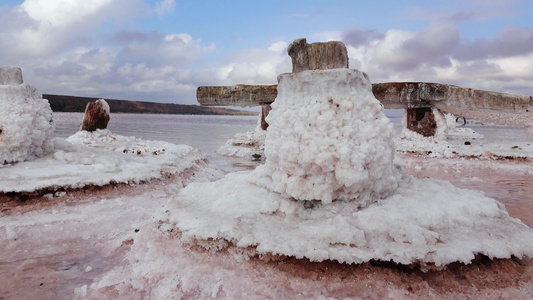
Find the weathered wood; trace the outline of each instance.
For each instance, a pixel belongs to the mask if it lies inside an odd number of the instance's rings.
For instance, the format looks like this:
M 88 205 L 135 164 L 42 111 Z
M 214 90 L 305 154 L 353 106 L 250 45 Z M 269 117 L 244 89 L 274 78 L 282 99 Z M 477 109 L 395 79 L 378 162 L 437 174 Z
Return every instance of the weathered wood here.
M 442 111 L 484 122 L 493 123 L 500 125 L 522 127 L 533 134 L 533 97 L 500 93 L 473 89 L 468 89 L 455 86 L 450 86 L 447 95 L 446 101 L 435 102 L 433 106 Z
M 346 46 L 343 43 L 338 41 L 322 42 L 308 44 L 305 38 L 294 40 L 288 47 L 288 54 L 292 60 L 292 72 L 295 73 L 307 70 L 329 69 L 340 68 L 348 68 L 349 62 Z
M 389 83 L 380 83 L 372 84 L 372 89 L 375 97 L 382 102 L 385 108 L 396 109 L 421 108 L 437 108 L 441 111 L 477 120 L 501 125 L 522 127 L 532 131 L 533 125 L 533 97 L 493 92 L 436 83 L 414 82 L 393 82 Z M 263 86 L 238 85 L 229 87 L 200 87 L 197 92 L 198 102 L 202 105 L 209 106 L 218 105 L 257 106 L 273 102 L 277 95 L 277 85 Z
M 102 99 L 96 100 L 98 101 L 88 103 L 85 111 L 84 118 L 80 127 L 80 130 L 85 131 L 94 131 L 97 129 L 106 129 L 110 119 L 109 112 L 109 107 L 107 103 Z
M 416 132 L 426 137 L 433 136 L 435 135 L 437 127 L 435 117 L 431 108 L 422 107 L 420 108 L 410 108 L 406 109 L 407 124 L 406 125 L 409 130 Z
M 424 107 L 430 107 L 432 106 L 431 102 L 444 101 L 447 99 L 447 94 L 449 89 L 449 85 L 435 83 L 415 82 L 393 82 L 389 83 L 378 83 L 372 85 L 372 90 L 374 95 L 386 108 L 397 109 Z
M 271 104 L 275 99 L 277 95 L 277 85 L 236 85 L 234 86 L 220 86 L 216 87 L 204 86 L 198 87 L 197 92 L 197 98 L 199 103 L 204 106 L 236 106 L 247 107 Z
M 272 108 L 271 105 L 264 105 L 262 106 L 261 115 L 261 129 L 266 131 L 269 125 L 266 121 L 266 118 L 270 112 Z
M 386 108 L 397 108 L 401 109 L 425 107 L 436 108 L 444 112 L 485 122 L 494 123 L 500 125 L 522 127 L 529 131 L 533 131 L 533 97 L 480 90 L 436 83 L 414 82 L 395 82 L 391 83 L 385 83 L 373 84 L 373 92 L 376 98 L 382 102 Z

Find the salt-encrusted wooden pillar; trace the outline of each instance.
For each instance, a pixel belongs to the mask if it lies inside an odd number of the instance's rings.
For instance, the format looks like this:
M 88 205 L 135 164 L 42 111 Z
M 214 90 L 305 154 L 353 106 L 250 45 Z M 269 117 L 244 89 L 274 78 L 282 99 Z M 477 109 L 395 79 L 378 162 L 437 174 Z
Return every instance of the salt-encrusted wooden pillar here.
M 446 101 L 449 88 L 446 84 L 420 83 L 398 82 L 396 83 L 373 84 L 373 93 L 376 98 L 381 101 L 384 106 L 388 108 L 396 108 L 405 109 L 406 119 L 406 125 L 407 129 L 418 133 L 426 137 L 434 136 L 437 130 L 437 123 L 433 111 L 435 102 Z
M 197 88 L 197 98 L 201 105 L 210 106 L 226 105 L 237 106 L 262 106 L 261 117 L 261 127 L 264 131 L 269 127 L 265 119 L 268 115 L 271 109 L 270 105 L 276 97 L 277 93 L 277 85 L 259 86 L 241 85 L 217 87 L 203 86 Z M 288 54 L 292 60 L 292 73 L 295 73 L 307 70 L 333 69 L 336 68 L 348 68 L 349 61 L 346 47 L 342 42 L 334 41 L 308 44 L 305 38 L 301 38 L 296 40 L 288 46 Z
M 106 129 L 110 119 L 110 115 L 109 106 L 104 99 L 100 99 L 94 102 L 89 102 L 86 107 L 84 118 L 80 127 L 80 130 L 85 131 L 94 131 L 98 129 Z
M 14 67 L 0 67 L 0 85 L 19 85 L 23 83 L 22 74 L 22 72 L 20 68 Z M 3 128 L 0 123 L 0 142 L 4 141 L 3 140 Z
M 288 54 L 292 60 L 292 73 L 295 73 L 307 70 L 331 69 L 338 68 L 349 68 L 349 61 L 346 47 L 342 42 L 334 41 L 308 44 L 305 38 L 294 40 L 288 47 Z M 264 131 L 268 128 L 268 124 L 265 119 L 268 115 L 271 109 L 271 104 L 262 105 L 261 118 L 261 127 Z
M 23 83 L 22 72 L 20 68 L 14 67 L 0 67 L 0 85 L 19 85 Z M 3 129 L 0 123 L 0 142 L 2 142 L 3 136 Z
M 22 70 L 17 67 L 0 67 L 0 165 L 20 162 L 34 159 L 42 156 L 54 150 L 53 138 L 55 127 L 53 120 L 53 113 L 49 104 L 48 100 L 42 98 L 42 95 L 35 88 L 30 85 L 23 83 Z

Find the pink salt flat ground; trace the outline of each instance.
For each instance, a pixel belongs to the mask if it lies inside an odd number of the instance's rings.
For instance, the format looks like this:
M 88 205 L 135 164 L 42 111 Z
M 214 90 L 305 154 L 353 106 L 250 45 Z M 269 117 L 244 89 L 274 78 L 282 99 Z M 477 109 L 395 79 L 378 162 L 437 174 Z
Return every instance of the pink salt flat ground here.
M 201 257 L 218 268 L 235 269 L 233 281 L 252 286 L 255 279 L 258 291 L 247 291 L 252 298 L 275 294 L 289 298 L 306 298 L 321 295 L 328 297 L 341 298 L 399 299 L 403 298 L 416 299 L 440 298 L 457 299 L 533 299 L 533 259 L 488 260 L 484 257 L 469 265 L 453 264 L 443 271 L 429 271 L 425 273 L 419 270 L 377 263 L 367 263 L 360 265 L 344 265 L 331 261 L 316 263 L 288 258 L 267 261 L 257 259 L 235 261 L 231 254 L 223 252 L 215 254 L 205 253 L 196 249 L 178 249 L 184 259 L 197 259 Z M 131 246 L 131 240 L 113 241 L 117 244 L 110 253 L 106 248 L 107 240 L 75 239 L 63 241 L 54 253 L 39 255 L 34 241 L 29 239 L 24 242 L 19 241 L 15 258 L 7 262 L 0 260 L 0 299 L 71 299 L 74 288 L 90 284 L 92 280 L 114 266 L 120 265 L 125 254 Z M 427 177 L 447 180 L 460 187 L 478 189 L 505 204 L 511 216 L 516 217 L 531 227 L 533 210 L 533 181 L 530 173 L 517 171 L 513 166 L 533 166 L 531 162 L 502 161 L 489 163 L 480 161 L 441 159 L 399 155 L 399 160 L 405 164 L 408 173 L 421 178 Z M 83 205 L 96 205 L 103 200 L 121 197 L 131 198 L 153 193 L 157 191 L 171 195 L 178 190 L 170 184 L 175 177 L 134 186 L 123 185 L 74 191 L 69 191 L 66 196 L 49 200 L 42 197 L 35 197 L 21 203 L 12 197 L 0 196 L 0 210 L 7 216 L 31 213 L 43 215 Z M 192 293 L 184 296 L 196 299 L 199 294 Z M 91 265 L 91 270 L 87 272 L 86 265 Z M 277 290 L 267 293 L 266 289 Z M 214 295 L 223 298 L 224 294 Z

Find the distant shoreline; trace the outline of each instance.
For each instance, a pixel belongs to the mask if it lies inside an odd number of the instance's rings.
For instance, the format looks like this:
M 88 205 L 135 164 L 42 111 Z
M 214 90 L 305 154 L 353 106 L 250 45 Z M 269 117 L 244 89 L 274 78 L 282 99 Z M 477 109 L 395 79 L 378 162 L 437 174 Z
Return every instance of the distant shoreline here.
M 215 107 L 207 107 L 195 105 L 190 105 L 167 103 L 163 103 L 140 101 L 136 101 L 112 99 L 105 99 L 109 105 L 112 113 L 127 113 L 150 114 L 170 114 L 193 115 L 257 115 L 257 113 L 253 112 Z M 93 102 L 102 98 L 72 96 L 64 95 L 43 94 L 43 98 L 48 100 L 53 112 L 84 112 L 88 102 Z

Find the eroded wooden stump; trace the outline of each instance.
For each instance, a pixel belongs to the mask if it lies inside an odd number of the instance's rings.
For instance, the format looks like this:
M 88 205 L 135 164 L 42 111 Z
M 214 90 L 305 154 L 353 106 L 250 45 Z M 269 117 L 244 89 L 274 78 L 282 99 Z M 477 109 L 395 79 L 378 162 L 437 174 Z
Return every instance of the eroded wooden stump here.
M 437 127 L 435 117 L 431 108 L 424 107 L 420 108 L 410 108 L 406 109 L 407 121 L 407 129 L 418 133 L 426 137 L 433 136 L 435 135 Z
M 295 73 L 307 70 L 311 70 L 343 68 L 348 68 L 349 61 L 346 47 L 343 43 L 338 41 L 322 42 L 308 44 L 305 38 L 294 40 L 288 47 L 288 54 L 292 60 L 292 72 Z
M 97 129 L 106 129 L 110 119 L 109 112 L 109 107 L 106 101 L 102 99 L 96 100 L 98 101 L 88 103 L 85 112 L 83 121 L 81 125 L 80 130 L 90 131 L 94 131 Z

